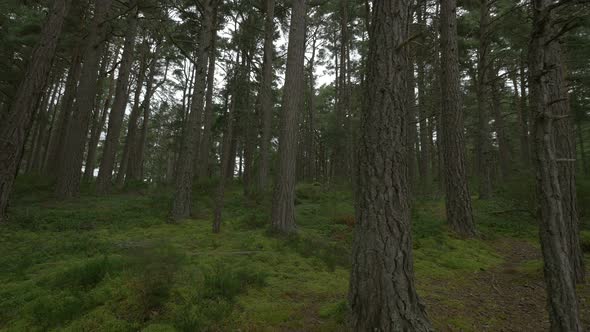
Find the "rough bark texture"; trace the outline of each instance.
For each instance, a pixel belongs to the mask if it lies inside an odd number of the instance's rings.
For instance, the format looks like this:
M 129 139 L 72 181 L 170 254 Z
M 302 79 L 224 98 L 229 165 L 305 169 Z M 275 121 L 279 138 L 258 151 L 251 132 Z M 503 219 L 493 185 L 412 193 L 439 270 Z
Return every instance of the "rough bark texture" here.
M 548 0 L 533 0 L 533 29 L 529 53 L 529 81 L 531 106 L 534 117 L 534 140 L 535 164 L 540 217 L 539 231 L 544 262 L 544 273 L 546 285 L 551 330 L 557 332 L 571 332 L 582 331 L 579 315 L 579 310 L 575 286 L 575 279 L 570 258 L 571 250 L 570 236 L 572 231 L 568 213 L 569 206 L 564 200 L 570 188 L 563 181 L 563 167 L 560 163 L 573 163 L 569 160 L 563 160 L 556 150 L 557 146 L 562 143 L 560 139 L 561 123 L 565 120 L 559 118 L 568 107 L 564 88 L 559 41 L 554 38 L 555 30 L 553 26 L 554 22 L 549 7 L 552 1 Z M 559 149 L 567 149 L 567 146 L 559 146 Z
M 471 199 L 468 188 L 465 164 L 465 151 L 463 115 L 460 104 L 460 90 L 458 52 L 457 41 L 456 0 L 441 1 L 441 74 L 442 100 L 441 123 L 439 127 L 441 134 L 441 143 L 443 179 L 446 193 L 446 207 L 447 221 L 453 231 L 464 236 L 473 236 L 475 232 L 475 226 L 473 218 Z
M 181 151 L 176 170 L 175 190 L 171 215 L 172 220 L 176 221 L 190 216 L 192 200 L 193 167 L 194 157 L 196 152 L 198 135 L 200 130 L 200 116 L 203 111 L 205 91 L 208 53 L 211 46 L 211 34 L 213 25 L 215 8 L 222 1 L 218 0 L 206 0 L 203 4 L 203 24 L 200 36 L 199 45 L 195 67 L 195 84 L 193 92 L 193 99 L 189 116 L 185 126 Z
M 46 22 L 41 32 L 40 38 L 32 54 L 28 68 L 17 90 L 9 110 L 2 120 L 0 127 L 0 223 L 7 221 L 6 212 L 9 198 L 22 156 L 23 149 L 34 114 L 49 75 L 57 44 L 63 25 L 65 17 L 71 4 L 71 0 L 54 0 Z
M 106 194 L 111 190 L 113 183 L 112 184 L 113 171 L 115 167 L 115 161 L 123 119 L 128 97 L 128 88 L 130 72 L 133 61 L 135 50 L 135 39 L 137 32 L 138 17 L 137 0 L 133 0 L 130 4 L 131 8 L 127 18 L 127 22 L 125 39 L 122 57 L 118 75 L 115 96 L 109 118 L 109 123 L 106 137 L 103 148 L 103 153 L 97 180 L 97 191 L 101 194 Z
M 273 21 L 274 17 L 275 0 L 266 0 L 266 9 L 264 39 L 264 54 L 260 95 L 262 122 L 262 133 L 260 143 L 260 160 L 258 172 L 257 186 L 257 190 L 265 190 L 268 185 L 270 154 L 272 127 L 272 112 L 273 108 L 272 95 L 273 65 L 273 51 L 274 47 L 273 43 L 274 27 Z
M 373 4 L 367 74 L 367 86 L 364 107 L 361 116 L 361 131 L 357 172 L 356 209 L 356 225 L 354 231 L 352 264 L 349 298 L 352 311 L 352 327 L 354 331 L 433 331 L 423 305 L 417 295 L 414 278 L 410 213 L 408 203 L 407 155 L 405 145 L 407 124 L 406 81 L 407 53 L 403 44 L 408 36 L 407 25 L 410 18 L 410 0 L 375 0 Z
M 529 112 L 527 106 L 526 76 L 525 71 L 524 65 L 522 62 L 519 67 L 520 85 L 515 85 L 515 90 L 520 88 L 519 103 L 519 120 L 520 126 L 521 160 L 522 164 L 525 168 L 529 168 L 531 164 L 530 142 L 529 125 Z
M 273 230 L 280 233 L 290 233 L 296 230 L 294 201 L 295 197 L 296 165 L 297 145 L 298 113 L 302 108 L 304 81 L 305 26 L 306 0 L 293 0 L 286 70 L 279 142 L 278 161 L 278 171 L 274 191 L 271 222 Z
M 89 28 L 89 32 L 86 38 L 87 45 L 83 57 L 84 63 L 81 75 L 76 104 L 70 122 L 59 172 L 56 187 L 56 195 L 61 198 L 69 198 L 79 194 L 81 177 L 81 172 L 88 129 L 96 95 L 98 75 L 98 69 L 105 42 L 104 41 L 108 25 L 105 21 L 113 0 L 96 0 L 94 17 Z

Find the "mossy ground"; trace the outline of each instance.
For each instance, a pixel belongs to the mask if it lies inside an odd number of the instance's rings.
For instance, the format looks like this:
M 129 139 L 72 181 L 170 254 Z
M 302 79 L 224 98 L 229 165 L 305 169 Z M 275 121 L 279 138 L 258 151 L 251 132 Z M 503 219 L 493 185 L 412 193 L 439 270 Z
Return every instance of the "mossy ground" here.
M 274 236 L 268 232 L 269 197 L 261 197 L 257 201 L 244 199 L 240 185 L 232 186 L 227 195 L 221 234 L 211 234 L 211 222 L 213 183 L 197 185 L 193 218 L 177 224 L 166 223 L 171 192 L 138 187 L 106 197 L 93 196 L 89 187 L 79 199 L 58 202 L 51 196 L 51 184 L 41 179 L 20 179 L 10 211 L 10 223 L 0 229 L 0 330 L 13 331 L 214 331 L 229 330 L 256 331 L 292 330 L 341 331 L 346 327 L 349 255 L 354 217 L 350 190 L 327 189 L 317 184 L 302 184 L 297 187 L 297 207 L 298 235 L 286 238 Z M 496 331 L 515 323 L 493 302 L 522 295 L 531 297 L 530 302 L 544 309 L 542 288 L 532 293 L 513 294 L 512 284 L 542 284 L 535 222 L 528 213 L 519 210 L 520 204 L 506 196 L 490 201 L 474 201 L 479 233 L 478 239 L 459 239 L 449 233 L 444 222 L 444 204 L 438 200 L 417 200 L 413 205 L 414 259 L 419 293 L 425 301 L 432 320 L 439 330 Z M 590 246 L 590 230 L 582 232 L 586 251 Z M 580 287 L 582 301 L 590 300 L 588 287 Z

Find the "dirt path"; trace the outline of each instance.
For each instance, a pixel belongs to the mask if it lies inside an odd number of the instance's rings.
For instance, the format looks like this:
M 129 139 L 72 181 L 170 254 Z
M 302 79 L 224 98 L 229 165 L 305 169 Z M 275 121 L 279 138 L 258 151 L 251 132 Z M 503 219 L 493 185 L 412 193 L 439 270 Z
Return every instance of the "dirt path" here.
M 542 271 L 540 264 L 541 255 L 540 250 L 526 241 L 508 238 L 495 241 L 491 244 L 504 258 L 504 263 L 491 269 L 463 276 L 461 280 L 438 287 L 436 296 L 428 295 L 424 297 L 431 316 L 440 331 L 549 331 L 549 324 L 546 308 L 546 299 Z M 581 316 L 586 326 L 590 328 L 590 285 L 583 285 L 579 289 Z M 449 317 L 454 317 L 451 324 L 442 322 Z

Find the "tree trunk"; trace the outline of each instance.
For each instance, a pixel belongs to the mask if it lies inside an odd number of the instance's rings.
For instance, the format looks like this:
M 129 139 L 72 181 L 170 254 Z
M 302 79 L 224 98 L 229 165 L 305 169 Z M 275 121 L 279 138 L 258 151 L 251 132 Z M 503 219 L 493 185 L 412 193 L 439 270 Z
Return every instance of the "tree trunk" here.
M 48 142 L 50 133 L 52 128 L 55 117 L 56 107 L 56 100 L 60 100 L 58 96 L 60 92 L 61 84 L 61 78 L 56 78 L 56 79 L 51 97 L 48 104 L 45 113 L 46 114 L 41 127 L 40 132 L 36 146 L 36 150 L 33 157 L 32 168 L 32 172 L 40 173 L 43 167 L 44 158 L 46 151 L 47 147 L 46 142 Z
M 502 112 L 501 102 L 503 86 L 504 82 L 499 78 L 499 68 L 492 71 L 494 78 L 491 83 L 492 99 L 492 111 L 494 119 L 494 124 L 498 146 L 499 158 L 499 164 L 502 178 L 505 179 L 510 175 L 510 149 L 508 139 L 506 133 L 506 126 Z
M 124 184 L 126 174 L 128 174 L 128 168 L 133 148 L 137 142 L 138 128 L 139 124 L 138 123 L 141 113 L 140 97 L 143 90 L 146 73 L 148 68 L 147 63 L 147 53 L 149 50 L 149 45 L 146 38 L 139 49 L 140 55 L 140 64 L 137 75 L 136 88 L 133 103 L 132 110 L 129 116 L 127 131 L 121 161 L 121 165 L 119 168 L 116 179 L 116 185 L 120 187 Z
M 130 4 L 130 12 L 128 13 L 125 39 L 122 57 L 117 80 L 115 95 L 109 118 L 109 123 L 106 137 L 103 148 L 103 153 L 98 175 L 97 180 L 97 192 L 101 194 L 107 194 L 112 188 L 112 184 L 113 171 L 115 167 L 115 159 L 119 144 L 119 139 L 128 97 L 128 90 L 130 71 L 134 60 L 135 46 L 135 40 L 137 32 L 138 16 L 137 0 L 132 0 Z
M 113 0 L 95 0 L 95 13 L 86 38 L 87 46 L 83 57 L 84 63 L 81 75 L 76 104 L 71 118 L 63 152 L 61 166 L 58 175 L 56 190 L 56 195 L 61 198 L 69 198 L 78 195 L 80 190 L 81 170 L 83 162 L 89 124 L 96 96 L 99 64 L 105 42 L 105 38 L 108 26 L 106 19 Z
M 145 149 L 150 112 L 150 105 L 152 97 L 157 87 L 154 87 L 154 82 L 161 46 L 159 41 L 153 54 L 152 61 L 149 68 L 149 74 L 146 86 L 146 92 L 140 109 L 143 115 L 141 130 L 138 137 L 133 141 L 129 151 L 127 172 L 126 177 L 126 181 L 143 181 L 143 165 Z M 166 78 L 166 74 L 165 72 L 164 82 Z
M 476 85 L 478 111 L 477 124 L 476 147 L 476 160 L 478 172 L 479 194 L 480 199 L 487 199 L 491 196 L 492 190 L 492 171 L 491 167 L 492 163 L 489 121 L 488 102 L 488 91 L 487 86 L 489 62 L 488 58 L 490 45 L 489 32 L 489 15 L 490 7 L 489 0 L 480 0 L 480 15 L 479 38 Z
M 420 185 L 422 193 L 426 193 L 430 189 L 431 181 L 431 153 L 429 137 L 429 129 L 428 118 L 430 113 L 427 106 L 425 74 L 426 69 L 424 47 L 418 47 L 417 52 L 417 77 L 418 99 L 419 135 L 420 154 L 419 159 L 419 165 Z M 418 15 L 418 23 L 422 32 L 425 33 L 427 28 L 426 21 L 426 1 L 420 1 L 420 6 L 417 11 Z M 421 38 L 423 44 L 426 38 Z
M 38 43 L 32 53 L 28 67 L 24 77 L 19 85 L 10 107 L 0 126 L 0 223 L 5 222 L 7 218 L 6 214 L 9 198 L 22 156 L 24 146 L 38 102 L 49 75 L 58 40 L 61 33 L 65 17 L 71 4 L 71 0 L 55 0 L 52 5 L 47 20 L 42 29 Z
M 120 49 L 117 45 L 116 50 L 113 54 L 111 68 L 105 68 L 105 69 L 110 69 L 111 73 L 108 79 L 107 84 L 108 87 L 106 97 L 103 104 L 104 84 L 98 84 L 98 87 L 101 89 L 96 100 L 95 115 L 88 145 L 88 149 L 83 178 L 83 180 L 89 182 L 94 176 L 96 161 L 96 157 L 99 140 L 104 127 L 115 89 L 115 84 L 114 73 L 117 62 Z M 101 81 L 106 79 L 107 72 L 102 72 Z M 108 64 L 108 60 L 105 58 L 105 64 Z
M 65 142 L 74 105 L 74 101 L 81 72 L 82 63 L 80 46 L 78 43 L 72 51 L 71 64 L 68 73 L 64 94 L 61 100 L 61 110 L 59 114 L 57 127 L 53 132 L 50 137 L 49 147 L 45 164 L 44 174 L 51 176 L 58 174 L 61 162 L 60 158 L 63 154 L 63 149 Z
M 265 191 L 268 185 L 272 126 L 273 101 L 272 94 L 273 68 L 273 54 L 274 46 L 273 42 L 274 28 L 274 16 L 275 0 L 266 0 L 266 10 L 264 34 L 264 48 L 262 76 L 260 96 L 262 123 L 262 133 L 260 143 L 260 163 L 258 172 L 257 191 Z
M 408 25 L 410 18 L 410 0 L 374 0 L 368 59 L 366 96 L 361 117 L 361 132 L 357 170 L 356 211 L 356 225 L 354 230 L 352 264 L 349 298 L 352 314 L 352 327 L 354 331 L 433 331 L 424 307 L 417 294 L 414 278 L 410 213 L 408 202 L 407 156 L 405 144 L 406 139 L 407 113 L 405 100 L 408 59 L 404 44 L 408 37 Z
M 567 150 L 569 146 L 562 146 L 560 122 L 565 120 L 559 118 L 569 111 L 563 78 L 559 40 L 553 37 L 556 32 L 550 7 L 552 0 L 534 0 L 532 4 L 533 12 L 533 28 L 529 52 L 529 81 L 531 108 L 534 113 L 534 138 L 535 166 L 537 174 L 537 189 L 540 223 L 539 231 L 544 262 L 544 269 L 551 331 L 560 332 L 570 331 L 574 332 L 583 330 L 580 320 L 578 302 L 576 295 L 575 282 L 576 277 L 573 269 L 571 236 L 577 226 L 572 228 L 569 212 L 570 207 L 564 200 L 568 195 L 569 185 L 563 182 L 563 167 L 559 164 L 573 164 L 570 159 L 566 159 L 556 150 Z
M 176 171 L 175 191 L 171 213 L 172 220 L 176 221 L 190 216 L 192 200 L 193 168 L 194 157 L 196 152 L 198 135 L 200 130 L 200 116 L 203 111 L 205 90 L 208 53 L 211 46 L 211 37 L 214 20 L 213 18 L 216 7 L 220 4 L 221 0 L 205 0 L 203 4 L 203 20 L 195 69 L 196 74 L 191 109 L 185 128 L 181 152 Z
M 236 109 L 236 98 L 237 86 L 236 84 L 238 75 L 239 53 L 238 51 L 237 59 L 235 65 L 236 71 L 232 80 L 233 81 L 230 87 L 233 91 L 230 109 L 227 112 L 226 117 L 225 130 L 221 144 L 222 145 L 220 175 L 216 196 L 213 225 L 213 233 L 218 233 L 221 231 L 222 213 L 224 204 L 225 188 L 228 177 L 231 153 L 231 146 L 234 133 L 234 117 Z
M 306 161 L 307 165 L 306 170 L 306 178 L 312 181 L 316 181 L 318 177 L 316 167 L 317 154 L 316 151 L 316 127 L 315 92 L 315 77 L 314 72 L 317 47 L 317 29 L 315 34 L 312 37 L 312 51 L 309 63 L 309 93 L 308 116 L 306 139 L 306 151 L 307 149 Z
M 278 154 L 278 170 L 273 196 L 271 221 L 273 230 L 280 233 L 289 233 L 296 231 L 295 216 L 295 193 L 297 142 L 298 113 L 302 108 L 304 81 L 305 26 L 306 0 L 293 0 L 292 9 L 285 80 Z
M 413 53 L 411 47 L 407 47 L 408 59 L 405 75 L 406 75 L 406 104 L 407 102 L 406 111 L 407 112 L 406 119 L 406 123 L 407 127 L 406 132 L 407 170 L 410 197 L 417 181 L 416 176 L 416 166 L 417 162 L 416 143 L 418 134 L 416 124 L 415 84 L 414 61 Z
M 215 15 L 211 40 L 211 47 L 209 51 L 209 60 L 207 76 L 207 89 L 205 99 L 205 108 L 203 118 L 203 132 L 200 144 L 199 153 L 200 159 L 198 164 L 197 179 L 204 179 L 207 177 L 209 169 L 211 145 L 212 126 L 213 116 L 213 97 L 215 80 L 216 58 L 217 56 L 216 51 L 217 29 L 217 15 Z
M 443 167 L 443 178 L 446 195 L 446 209 L 447 221 L 454 232 L 464 236 L 475 236 L 475 227 L 472 210 L 471 199 L 468 188 L 465 164 L 465 151 L 463 115 L 460 103 L 460 82 L 457 37 L 456 0 L 441 1 L 441 72 L 440 81 L 442 89 L 442 102 L 441 123 L 439 127 L 441 134 L 441 151 Z

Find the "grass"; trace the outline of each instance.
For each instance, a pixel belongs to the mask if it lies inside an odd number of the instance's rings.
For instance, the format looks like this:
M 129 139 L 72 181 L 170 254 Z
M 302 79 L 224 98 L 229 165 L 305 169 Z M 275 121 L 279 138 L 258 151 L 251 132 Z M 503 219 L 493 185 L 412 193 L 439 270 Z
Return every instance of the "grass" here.
M 269 215 L 269 196 L 257 202 L 245 199 L 239 186 L 231 186 L 227 196 L 221 234 L 211 234 L 212 194 L 215 184 L 204 184 L 196 190 L 193 219 L 174 225 L 166 223 L 171 194 L 168 190 L 152 191 L 144 187 L 132 188 L 108 197 L 93 196 L 88 188 L 80 198 L 69 201 L 55 201 L 51 194 L 52 184 L 44 179 L 23 178 L 19 180 L 10 214 L 10 223 L 0 227 L 0 314 L 0 331 L 41 331 L 54 330 L 77 331 L 195 331 L 279 329 L 341 331 L 346 325 L 350 247 L 355 219 L 350 190 L 327 189 L 318 184 L 302 184 L 297 187 L 297 209 L 298 235 L 286 238 L 277 237 L 268 233 Z M 439 200 L 417 201 L 412 209 L 415 267 L 420 294 L 429 294 L 442 280 L 447 283 L 460 283 L 463 275 L 492 268 L 502 263 L 503 259 L 492 246 L 492 240 L 503 237 L 521 238 L 534 243 L 537 230 L 530 216 L 516 213 L 495 214 L 518 205 L 512 198 L 503 197 L 487 202 L 474 201 L 480 239 L 460 240 L 449 233 L 444 222 L 444 204 Z M 437 320 L 443 326 L 466 327 L 471 317 L 443 317 Z M 524 274 L 538 270 L 538 261 L 522 267 Z M 590 242 L 590 230 L 581 232 L 587 249 Z

